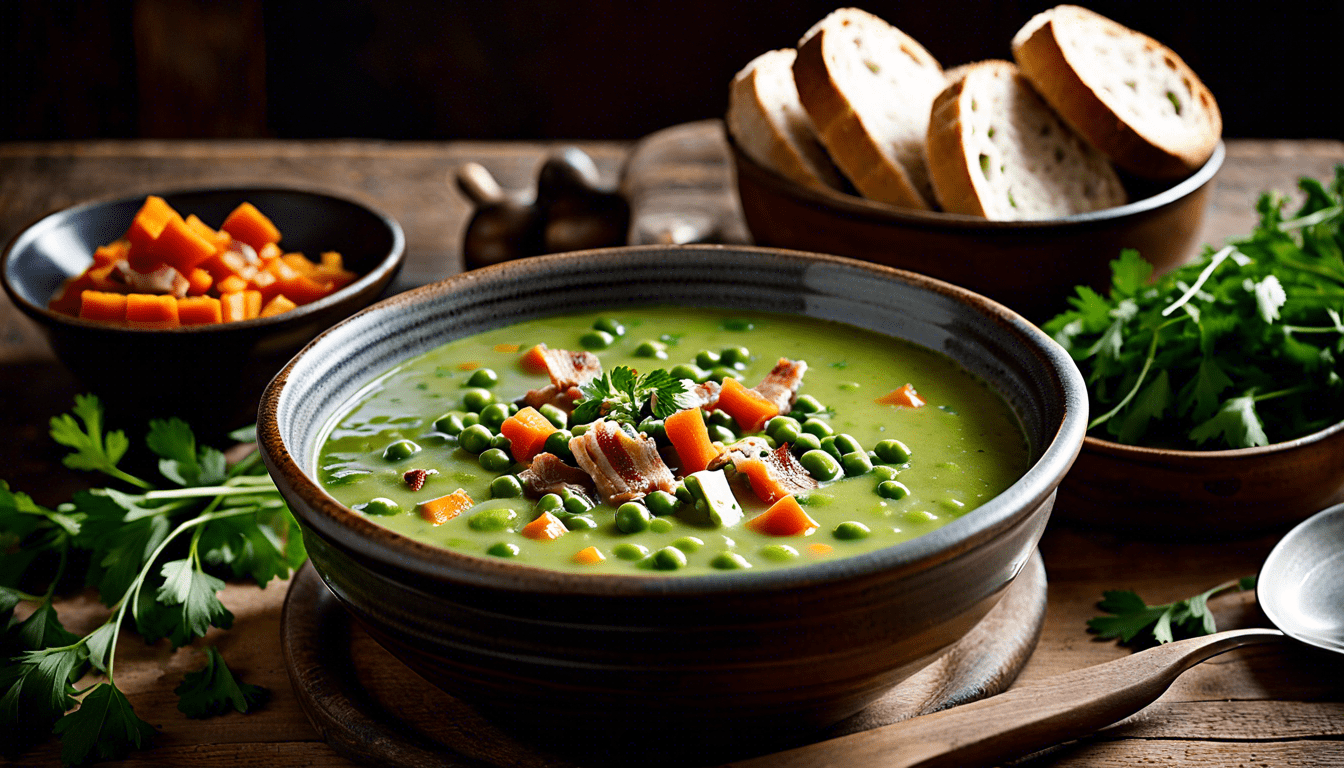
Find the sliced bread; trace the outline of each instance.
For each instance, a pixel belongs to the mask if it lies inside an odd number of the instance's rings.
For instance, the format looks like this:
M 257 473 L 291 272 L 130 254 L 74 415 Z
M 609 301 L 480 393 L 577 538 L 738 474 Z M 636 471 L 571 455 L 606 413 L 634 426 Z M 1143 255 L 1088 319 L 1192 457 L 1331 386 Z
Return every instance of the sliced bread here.
M 950 84 L 934 101 L 927 136 L 927 154 L 936 197 L 944 211 L 980 216 L 996 220 L 1043 220 L 1117 206 L 1126 203 L 1126 192 L 1107 158 L 1080 138 L 1033 90 L 1010 61 L 986 61 L 964 67 L 960 79 Z
M 800 99 L 829 155 L 865 198 L 905 207 L 929 210 L 933 200 L 924 153 L 924 142 L 932 100 L 945 87 L 941 66 L 920 44 L 880 18 L 852 7 L 836 10 L 816 24 L 800 41 L 793 72 Z
M 1215 99 L 1195 74 L 1174 52 L 1151 38 L 1086 9 L 1063 4 L 1035 16 L 1015 35 L 1011 49 L 1022 72 L 1037 90 L 1085 138 L 1111 158 L 1117 166 L 1138 175 L 1153 178 L 1180 178 L 1201 166 L 1211 156 L 1221 135 L 1222 121 Z
M 731 85 L 726 118 L 728 129 L 741 149 L 759 163 L 793 180 L 812 187 L 841 189 L 843 184 L 834 165 L 817 139 L 810 120 L 800 103 L 792 72 L 796 52 L 792 48 L 767 52 L 755 58 L 736 75 Z

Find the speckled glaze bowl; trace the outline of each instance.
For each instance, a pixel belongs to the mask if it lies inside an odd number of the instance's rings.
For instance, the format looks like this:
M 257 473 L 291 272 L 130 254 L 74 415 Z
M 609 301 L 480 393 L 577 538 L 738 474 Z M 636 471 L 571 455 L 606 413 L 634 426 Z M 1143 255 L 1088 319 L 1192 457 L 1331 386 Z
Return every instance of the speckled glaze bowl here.
M 504 724 L 541 723 L 601 735 L 589 749 L 642 738 L 671 749 L 671 735 L 704 746 L 729 737 L 738 745 L 818 728 L 856 712 L 967 632 L 994 605 L 1032 552 L 1050 513 L 1055 489 L 1079 450 L 1088 409 L 1082 380 L 1065 352 L 1023 318 L 970 292 L 920 276 L 836 257 L 755 248 L 652 246 L 572 253 L 511 262 L 462 275 L 383 301 L 322 334 L 277 375 L 263 396 L 259 417 L 260 444 L 266 464 L 302 525 L 313 566 L 344 605 L 398 659 L 451 694 L 500 712 Z M 684 577 L 564 573 L 466 555 L 405 539 L 335 502 L 314 480 L 323 430 L 372 376 L 446 341 L 529 318 L 594 307 L 614 308 L 642 304 L 666 304 L 794 313 L 871 328 L 940 351 L 987 381 L 1016 411 L 1030 440 L 1033 464 L 1024 477 L 986 505 L 921 538 L 865 555 L 767 573 L 740 572 Z
M 1199 234 L 1214 177 L 1227 154 L 1221 142 L 1204 166 L 1179 183 L 1157 183 L 1126 177 L 1124 181 L 1132 201 L 1124 206 L 1045 221 L 993 221 L 966 215 L 903 209 L 835 191 L 808 188 L 758 164 L 730 140 L 744 217 L 757 245 L 839 254 L 920 273 L 963 286 L 1002 303 L 1036 321 L 1042 321 L 1067 308 L 1066 300 L 1080 284 L 1102 290 L 1111 284 L 1109 264 L 1125 248 L 1137 248 L 1161 275 L 1197 254 Z
M 67 278 L 80 274 L 91 262 L 94 248 L 122 237 L 145 195 L 84 203 L 47 215 L 18 234 L 4 252 L 0 281 L 16 306 L 39 325 L 57 356 L 84 385 L 100 395 L 119 419 L 179 416 L 207 435 L 251 422 L 262 388 L 293 354 L 322 330 L 373 302 L 400 270 L 404 257 L 404 236 L 399 225 L 387 215 L 356 202 L 320 192 L 268 187 L 233 187 L 158 193 L 179 211 L 217 224 L 241 202 L 251 202 L 278 225 L 286 250 L 303 252 L 313 258 L 327 249 L 342 253 L 346 266 L 360 275 L 356 281 L 327 297 L 278 315 L 231 323 L 162 329 L 128 328 L 76 318 L 47 309 L 47 302 Z

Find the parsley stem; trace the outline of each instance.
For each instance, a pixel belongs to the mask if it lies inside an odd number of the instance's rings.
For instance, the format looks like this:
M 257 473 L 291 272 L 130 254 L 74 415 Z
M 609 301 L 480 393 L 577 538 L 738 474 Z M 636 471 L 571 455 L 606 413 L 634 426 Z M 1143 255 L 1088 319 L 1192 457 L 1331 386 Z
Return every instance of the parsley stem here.
M 140 497 L 147 501 L 163 499 L 172 499 L 218 497 L 233 495 L 253 494 L 275 489 L 274 483 L 267 478 L 268 484 L 258 484 L 254 486 L 228 485 L 194 487 L 175 489 L 149 491 Z
M 42 601 L 47 602 L 51 600 L 67 566 L 70 546 L 70 537 L 67 535 L 61 535 L 61 541 L 59 563 L 55 574 Z
M 1344 213 L 1344 206 L 1335 205 L 1330 207 L 1320 209 L 1310 214 L 1298 218 L 1281 221 L 1278 225 L 1279 230 L 1285 232 L 1319 224 Z
M 1186 303 L 1198 292 L 1211 276 L 1215 269 L 1235 251 L 1234 246 L 1226 246 L 1211 257 L 1211 262 L 1200 274 L 1195 283 L 1186 290 L 1182 296 L 1162 310 L 1161 315 L 1166 317 Z
M 1187 315 L 1166 322 L 1154 329 L 1152 339 L 1142 368 L 1134 385 L 1119 403 L 1107 413 L 1092 420 L 1088 426 L 1089 430 L 1096 428 L 1107 421 L 1126 406 L 1138 392 L 1155 360 L 1158 341 L 1161 331 L 1167 327 L 1188 319 Z
M 1306 384 L 1293 387 L 1268 393 L 1252 395 L 1253 402 L 1260 402 L 1281 397 L 1294 395 L 1310 390 L 1312 385 Z
M 145 490 L 151 490 L 155 487 L 150 483 L 127 473 L 115 466 L 101 468 L 105 474 Z

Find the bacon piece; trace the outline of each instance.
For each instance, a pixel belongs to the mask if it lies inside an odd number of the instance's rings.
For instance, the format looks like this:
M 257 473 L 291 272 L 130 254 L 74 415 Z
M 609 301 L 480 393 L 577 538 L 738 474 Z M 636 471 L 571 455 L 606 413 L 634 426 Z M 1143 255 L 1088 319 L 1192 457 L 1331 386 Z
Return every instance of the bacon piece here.
M 520 401 L 524 404 L 538 409 L 543 405 L 549 404 L 557 407 L 567 413 L 571 412 L 576 404 L 582 397 L 581 392 L 577 386 L 562 390 L 554 385 L 548 385 L 539 389 L 528 391 Z
M 805 361 L 794 361 L 781 357 L 770 373 L 753 389 L 778 407 L 781 415 L 789 413 L 808 366 Z
M 719 469 L 731 462 L 736 466 L 740 461 L 764 457 L 770 453 L 771 449 L 765 439 L 758 436 L 750 436 L 737 441 L 726 447 L 725 451 L 718 457 L 710 462 L 706 469 L 711 470 Z
M 436 469 L 412 469 L 403 474 L 403 480 L 413 493 L 421 490 L 428 476 L 439 473 Z
M 818 481 L 813 478 L 790 453 L 787 444 L 764 456 L 748 456 L 741 452 L 731 453 L 735 468 L 752 479 L 752 489 L 764 502 L 772 504 L 785 496 L 795 495 L 819 487 Z
M 552 404 L 569 413 L 581 396 L 578 387 L 601 375 L 601 365 L 596 355 L 587 351 L 576 352 L 565 350 L 548 348 L 542 343 L 538 347 L 547 372 L 551 379 L 551 385 L 527 392 L 523 399 L 526 404 L 536 408 L 544 404 Z
M 560 458 L 550 453 L 540 453 L 534 457 L 529 467 L 517 475 L 529 497 L 539 497 L 548 493 L 560 493 L 563 489 L 580 490 L 586 493 L 592 486 L 591 477 L 581 469 L 564 463 Z
M 616 423 L 598 419 L 582 436 L 571 439 L 569 446 L 578 464 L 593 480 L 602 499 L 610 505 L 640 498 L 656 490 L 671 491 L 675 488 L 673 475 L 659 454 L 654 439 L 642 434 L 631 436 Z

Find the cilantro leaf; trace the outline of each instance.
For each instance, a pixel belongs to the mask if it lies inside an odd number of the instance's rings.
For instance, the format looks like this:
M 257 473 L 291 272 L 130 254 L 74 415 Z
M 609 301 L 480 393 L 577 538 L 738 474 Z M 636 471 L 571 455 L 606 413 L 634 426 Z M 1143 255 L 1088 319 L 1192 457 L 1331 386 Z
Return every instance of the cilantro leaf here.
M 1190 430 L 1189 437 L 1201 445 L 1207 441 L 1219 438 L 1234 448 L 1268 445 L 1268 439 L 1256 410 L 1254 396 L 1248 395 L 1227 400 L 1211 418 Z
M 196 439 L 189 425 L 177 418 L 166 420 L 152 420 L 146 442 L 149 448 L 160 457 L 159 470 L 165 477 L 181 486 L 209 485 L 222 482 L 226 476 L 224 455 L 220 452 L 207 446 L 198 449 Z
M 80 638 L 66 630 L 61 623 L 51 602 L 46 601 L 25 620 L 17 625 L 13 629 L 20 644 L 25 650 L 36 651 L 51 647 L 69 646 L 78 642 Z
M 241 713 L 249 713 L 261 707 L 270 698 L 270 692 L 263 687 L 238 682 L 233 675 L 216 647 L 210 646 L 205 649 L 207 656 L 206 666 L 199 671 L 186 674 L 174 692 L 180 697 L 178 709 L 191 718 L 204 718 L 223 714 L 231 708 Z
M 155 729 L 135 715 L 133 708 L 123 694 L 112 683 L 100 683 L 86 696 L 78 710 L 62 718 L 56 723 L 54 731 L 62 740 L 61 759 L 67 765 L 81 764 L 92 757 L 103 760 L 119 759 L 134 749 L 141 749 L 149 746 L 156 733 Z
M 84 651 L 82 647 L 27 652 L 13 664 L 0 669 L 0 748 L 6 755 L 16 755 L 41 739 L 74 703 L 71 681 L 83 669 Z
M 689 394 L 694 383 L 676 378 L 663 369 L 656 369 L 640 376 L 626 366 L 618 366 L 612 370 L 581 386 L 582 399 L 571 414 L 574 423 L 587 423 L 601 417 L 636 425 L 646 404 L 651 402 L 655 418 L 665 418 L 680 410 L 695 406 L 696 400 Z
M 1136 249 L 1122 249 L 1119 259 L 1111 262 L 1112 274 L 1112 285 L 1117 296 L 1128 297 L 1136 295 L 1146 284 L 1153 271 L 1153 266 L 1143 259 Z
M 1216 412 L 1219 406 L 1219 397 L 1221 392 L 1234 384 L 1214 358 L 1202 358 L 1194 376 L 1182 390 L 1180 397 L 1182 409 L 1191 413 L 1196 422 L 1206 420 Z
M 1087 623 L 1089 629 L 1103 639 L 1117 639 L 1123 644 L 1128 644 L 1138 639 L 1142 645 L 1168 643 L 1180 637 L 1191 637 L 1211 634 L 1217 631 L 1215 619 L 1208 607 L 1208 601 L 1217 594 L 1235 589 L 1239 591 L 1254 589 L 1255 576 L 1247 576 L 1234 581 L 1221 584 L 1195 596 L 1168 604 L 1148 605 L 1136 593 L 1127 590 L 1105 591 L 1097 608 L 1111 615 L 1090 618 Z
M 131 445 L 122 431 L 103 432 L 103 409 L 97 397 L 90 394 L 76 395 L 72 414 L 64 414 L 50 419 L 50 435 L 57 443 L 72 448 L 74 452 L 64 457 L 63 462 L 68 468 L 90 471 L 99 471 L 138 486 L 148 488 L 148 484 L 121 471 L 116 466 Z M 76 415 L 83 424 L 83 428 L 76 420 Z
M 1126 443 L 1137 443 L 1146 431 L 1150 420 L 1161 420 L 1164 414 L 1172 404 L 1173 399 L 1167 370 L 1163 371 L 1137 395 L 1125 416 L 1118 424 L 1118 433 L 1120 441 Z M 1117 422 L 1113 420 L 1109 424 L 1116 427 Z
M 160 571 L 164 581 L 157 594 L 158 601 L 169 606 L 181 606 L 178 616 L 179 620 L 169 637 L 174 648 L 182 646 L 195 637 L 204 636 L 211 625 L 226 629 L 232 624 L 233 616 L 218 599 L 217 592 L 226 586 L 223 581 L 201 571 L 191 559 L 166 562 Z
M 12 617 L 13 612 L 15 608 L 24 598 L 24 594 L 14 589 L 0 585 L 0 630 L 7 628 Z
M 210 522 L 202 532 L 199 545 L 204 561 L 211 564 L 230 565 L 235 576 L 250 575 L 262 587 L 275 578 L 285 578 L 306 559 L 298 529 L 287 509 L 278 510 L 259 510 L 253 515 L 224 518 Z M 294 541 L 298 543 L 297 563 L 293 545 Z

